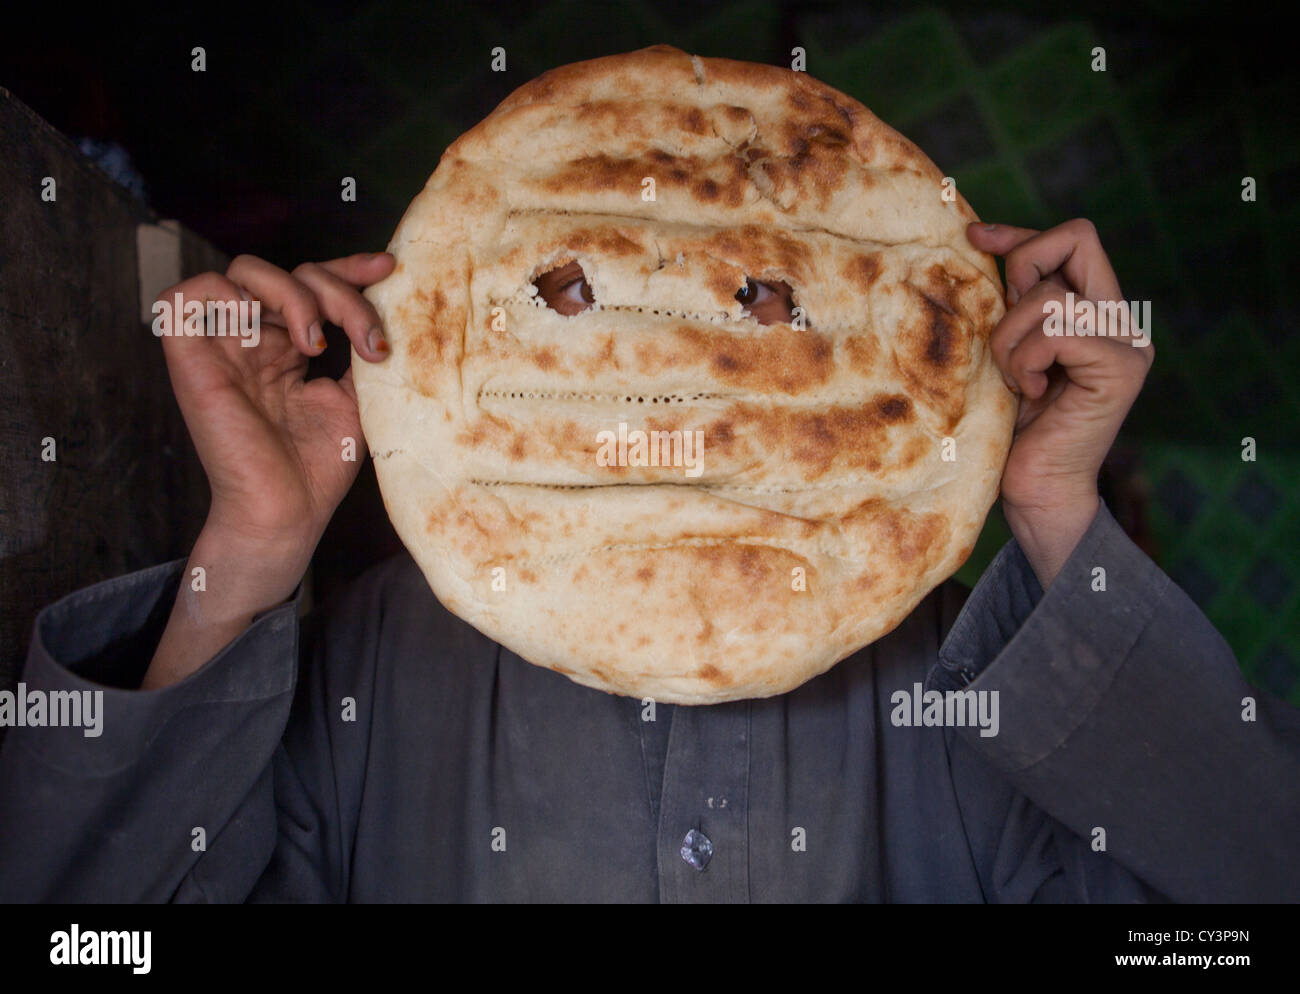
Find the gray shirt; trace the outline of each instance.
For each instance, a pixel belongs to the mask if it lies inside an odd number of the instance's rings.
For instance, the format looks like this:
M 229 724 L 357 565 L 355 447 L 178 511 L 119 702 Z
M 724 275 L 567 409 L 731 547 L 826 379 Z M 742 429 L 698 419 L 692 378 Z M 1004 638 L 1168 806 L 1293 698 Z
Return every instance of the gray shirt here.
M 1247 685 L 1223 639 L 1179 588 L 1136 548 L 1104 507 L 1045 594 L 1015 541 L 1003 548 L 972 592 L 945 582 L 891 634 L 781 697 L 699 707 L 655 705 L 603 694 L 524 661 L 442 609 L 408 556 L 386 562 L 300 624 L 295 601 L 268 611 L 199 671 L 165 690 L 138 691 L 183 571 L 180 560 L 92 586 L 46 608 L 39 616 L 22 680 L 29 690 L 104 690 L 102 735 L 88 738 L 80 728 L 11 727 L 0 751 L 0 899 L 8 901 L 1141 901 L 1300 900 L 1300 713 Z M 998 728 L 916 726 L 916 706 L 899 702 L 919 689 L 997 691 Z

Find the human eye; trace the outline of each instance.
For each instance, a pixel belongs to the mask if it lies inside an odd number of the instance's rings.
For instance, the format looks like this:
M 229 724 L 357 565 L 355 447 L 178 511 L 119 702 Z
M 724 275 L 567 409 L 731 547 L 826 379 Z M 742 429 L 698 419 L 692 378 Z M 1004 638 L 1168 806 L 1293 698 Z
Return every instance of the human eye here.
M 774 295 L 773 289 L 767 284 L 747 278 L 744 286 L 735 294 L 735 299 L 747 307 L 751 307 L 764 303 Z
M 539 276 L 534 283 L 541 298 L 547 306 L 563 315 L 571 316 L 587 309 L 594 303 L 594 294 L 580 265 L 575 261 Z
M 747 278 L 745 285 L 735 294 L 735 299 L 743 304 L 745 314 L 755 319 L 761 324 L 771 324 L 790 323 L 793 315 L 793 291 L 786 282 L 769 283 Z
M 585 275 L 580 274 L 560 287 L 559 294 L 562 298 L 573 303 L 587 305 L 594 303 L 594 295 Z

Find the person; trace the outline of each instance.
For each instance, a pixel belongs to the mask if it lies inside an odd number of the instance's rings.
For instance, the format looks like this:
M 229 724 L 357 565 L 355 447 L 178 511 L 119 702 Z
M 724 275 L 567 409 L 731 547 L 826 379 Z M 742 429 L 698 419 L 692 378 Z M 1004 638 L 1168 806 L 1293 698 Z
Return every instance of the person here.
M 991 334 L 992 355 L 1021 404 L 1000 493 L 1012 537 L 971 591 L 944 582 L 895 631 L 787 695 L 701 707 L 666 706 L 600 693 L 525 662 L 441 608 L 408 555 L 381 564 L 300 623 L 301 580 L 324 527 L 358 471 L 339 456 L 341 437 L 362 437 L 351 377 L 303 379 L 308 358 L 323 350 L 322 320 L 342 326 L 362 362 L 383 362 L 388 351 L 377 314 L 358 290 L 391 272 L 390 254 L 362 254 L 286 271 L 248 255 L 163 293 L 193 299 L 259 299 L 264 309 L 261 344 L 247 349 L 230 337 L 162 340 L 176 397 L 211 484 L 211 510 L 189 558 L 94 585 L 48 607 L 38 617 L 23 678 L 33 690 L 105 690 L 102 736 L 70 728 L 11 728 L 0 756 L 0 896 L 9 901 L 1268 901 L 1300 898 L 1300 715 L 1245 683 L 1228 646 L 1184 593 L 1124 536 L 1096 492 L 1099 467 L 1144 380 L 1154 352 L 1119 339 L 1052 336 L 1044 330 L 1045 304 L 1070 292 L 1090 301 L 1121 300 L 1119 285 L 1093 225 L 1080 219 L 1040 232 L 994 223 L 969 227 L 972 245 L 1005 258 L 1008 311 Z M 895 692 L 916 687 L 997 691 L 1001 703 L 998 735 L 973 727 L 923 727 L 891 720 Z M 569 267 L 538 280 L 545 301 L 568 314 L 590 303 L 580 271 Z M 741 291 L 760 321 L 787 320 L 789 295 L 767 284 Z

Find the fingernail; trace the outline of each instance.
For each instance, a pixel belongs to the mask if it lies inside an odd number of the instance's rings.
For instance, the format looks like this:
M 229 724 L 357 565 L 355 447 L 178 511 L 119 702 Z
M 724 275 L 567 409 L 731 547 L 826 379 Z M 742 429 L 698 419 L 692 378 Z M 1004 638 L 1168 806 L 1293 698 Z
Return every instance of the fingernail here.
M 367 340 L 370 350 L 377 353 L 386 354 L 390 351 L 389 345 L 386 340 L 381 329 L 377 327 L 371 329 L 368 334 Z
M 999 226 L 995 223 L 983 223 L 981 226 L 983 230 L 988 231 L 992 231 L 996 230 Z
M 325 339 L 319 322 L 313 322 L 309 329 L 309 343 L 313 349 L 323 350 L 326 346 Z
M 1020 295 L 1016 287 L 1008 284 L 1006 297 L 1007 295 L 1008 306 L 1014 306 L 1019 299 Z

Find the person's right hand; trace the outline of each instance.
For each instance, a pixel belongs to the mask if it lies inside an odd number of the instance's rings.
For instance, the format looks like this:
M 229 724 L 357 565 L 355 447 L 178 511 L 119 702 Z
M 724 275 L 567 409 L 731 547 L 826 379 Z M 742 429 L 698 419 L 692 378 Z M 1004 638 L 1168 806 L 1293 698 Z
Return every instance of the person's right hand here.
M 258 258 L 241 254 L 224 274 L 203 273 L 162 292 L 160 300 L 260 300 L 260 340 L 246 348 L 241 337 L 165 336 L 161 338 L 173 390 L 211 486 L 212 504 L 183 575 L 172 612 L 140 687 L 149 691 L 183 680 L 244 631 L 258 614 L 284 602 L 301 579 L 329 519 L 355 479 L 365 450 L 350 369 L 340 380 L 304 378 L 309 356 L 320 354 L 325 345 L 320 323 L 325 319 L 343 328 L 358 354 L 366 361 L 381 362 L 389 352 L 378 315 L 357 289 L 388 276 L 395 262 L 389 253 L 376 253 L 299 266 L 290 274 Z
M 171 301 L 178 292 L 187 301 L 256 299 L 261 302 L 261 338 L 255 347 L 246 347 L 240 337 L 162 336 L 161 340 L 175 395 L 211 486 L 212 501 L 206 529 L 245 542 L 263 542 L 279 547 L 309 542 L 312 547 L 355 478 L 365 452 L 350 369 L 338 382 L 328 377 L 304 380 L 308 359 L 325 348 L 321 325 L 326 319 L 343 328 L 359 354 L 369 361 L 383 361 L 388 349 L 376 311 L 357 289 L 382 279 L 393 269 L 393 256 L 381 252 L 301 265 L 290 273 L 251 255 L 236 256 L 224 276 L 214 272 L 200 274 L 162 292 L 160 299 Z M 351 438 L 355 456 L 351 461 L 344 459 L 345 440 Z

